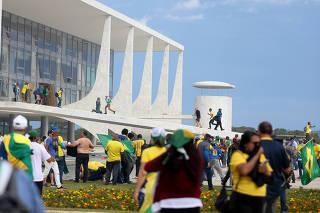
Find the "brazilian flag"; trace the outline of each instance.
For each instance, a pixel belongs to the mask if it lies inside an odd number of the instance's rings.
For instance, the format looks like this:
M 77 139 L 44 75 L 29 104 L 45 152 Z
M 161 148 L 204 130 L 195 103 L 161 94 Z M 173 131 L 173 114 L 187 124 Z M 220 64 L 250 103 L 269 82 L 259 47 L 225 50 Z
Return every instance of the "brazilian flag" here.
M 109 135 L 99 134 L 97 135 L 101 143 L 104 148 L 105 150 L 106 148 L 106 147 L 109 141 L 112 140 L 112 136 Z
M 7 155 L 7 160 L 13 164 L 14 166 L 18 168 L 26 171 L 31 179 L 32 181 L 33 177 L 32 168 L 31 156 L 32 152 L 30 148 L 30 140 L 23 135 L 16 133 L 10 133 L 12 134 L 5 135 L 3 139 L 3 141 Z
M 300 149 L 302 157 L 303 177 L 302 175 L 301 181 L 302 185 L 306 185 L 310 183 L 311 181 L 320 176 L 320 169 L 316 159 L 314 151 L 313 140 L 311 140 L 302 148 Z

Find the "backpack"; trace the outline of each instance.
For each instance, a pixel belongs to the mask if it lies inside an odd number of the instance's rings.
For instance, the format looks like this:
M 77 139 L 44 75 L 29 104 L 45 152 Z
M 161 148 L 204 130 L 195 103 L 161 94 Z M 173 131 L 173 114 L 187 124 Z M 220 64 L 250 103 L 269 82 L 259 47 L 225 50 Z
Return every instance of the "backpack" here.
M 17 169 L 16 169 L 8 163 L 4 161 L 1 161 L 0 179 L 2 183 L 0 187 L 0 212 L 13 213 L 29 213 L 29 212 L 26 207 L 18 198 L 17 188 L 16 181 L 16 175 Z
M 55 94 L 55 97 L 58 97 L 59 96 L 57 91 Z

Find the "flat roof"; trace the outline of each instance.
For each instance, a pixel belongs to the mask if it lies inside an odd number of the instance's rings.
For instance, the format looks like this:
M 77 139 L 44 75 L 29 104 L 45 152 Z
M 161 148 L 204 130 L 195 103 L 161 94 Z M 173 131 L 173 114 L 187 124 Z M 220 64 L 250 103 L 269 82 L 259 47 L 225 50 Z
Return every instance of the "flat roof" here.
M 233 89 L 236 87 L 233 85 L 228 83 L 216 81 L 205 81 L 201 82 L 197 82 L 192 84 L 193 87 L 204 89 Z
M 154 51 L 164 51 L 165 46 L 169 43 L 171 51 L 177 51 L 184 50 L 184 46 L 175 41 L 136 21 L 112 9 L 101 3 L 94 0 L 3 0 L 3 5 L 2 9 L 12 13 L 40 23 L 62 31 L 98 44 L 101 44 L 104 23 L 106 16 L 112 16 L 111 25 L 111 49 L 117 52 L 124 52 L 125 50 L 128 32 L 131 26 L 135 28 L 134 45 L 134 51 L 146 51 L 148 39 L 149 37 L 154 36 Z

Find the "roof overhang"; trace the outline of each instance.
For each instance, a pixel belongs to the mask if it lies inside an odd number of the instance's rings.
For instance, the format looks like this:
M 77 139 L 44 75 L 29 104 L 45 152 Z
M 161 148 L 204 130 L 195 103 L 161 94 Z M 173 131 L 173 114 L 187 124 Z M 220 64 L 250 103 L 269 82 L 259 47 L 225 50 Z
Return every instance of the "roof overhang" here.
M 146 51 L 148 38 L 154 35 L 154 51 L 163 51 L 166 45 L 169 44 L 171 51 L 175 51 L 184 50 L 184 47 L 178 43 L 142 24 L 110 8 L 105 5 L 94 0 L 3 0 L 3 10 L 5 10 L 12 13 L 65 32 L 76 36 L 94 43 L 101 44 L 104 22 L 107 16 L 112 16 L 111 31 L 111 49 L 117 52 L 124 52 L 125 50 L 128 32 L 131 26 L 135 28 L 134 47 L 134 51 Z
M 233 85 L 228 83 L 216 81 L 206 81 L 202 82 L 197 82 L 192 84 L 193 87 L 204 89 L 233 89 L 236 87 Z

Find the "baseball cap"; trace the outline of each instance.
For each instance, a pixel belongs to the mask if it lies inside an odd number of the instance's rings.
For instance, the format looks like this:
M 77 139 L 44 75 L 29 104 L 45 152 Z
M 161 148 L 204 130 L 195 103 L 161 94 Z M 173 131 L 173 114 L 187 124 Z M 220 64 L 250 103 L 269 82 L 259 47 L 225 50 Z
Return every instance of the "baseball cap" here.
M 164 129 L 165 128 L 155 127 L 157 128 L 153 128 L 151 134 L 152 137 L 159 137 L 160 136 L 165 137 L 166 133 Z
M 194 138 L 194 134 L 187 130 L 181 130 L 183 129 L 179 130 L 178 130 L 172 135 L 171 140 L 171 145 L 177 148 L 181 148 L 182 147 L 186 144 L 193 141 L 191 140 Z
M 23 130 L 27 128 L 28 126 L 28 121 L 24 116 L 20 115 L 18 115 L 18 116 L 14 118 L 13 123 L 13 128 L 16 130 Z
M 29 135 L 30 136 L 34 138 L 38 137 L 38 135 L 37 131 L 33 130 L 32 130 L 28 133 Z

